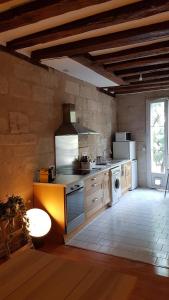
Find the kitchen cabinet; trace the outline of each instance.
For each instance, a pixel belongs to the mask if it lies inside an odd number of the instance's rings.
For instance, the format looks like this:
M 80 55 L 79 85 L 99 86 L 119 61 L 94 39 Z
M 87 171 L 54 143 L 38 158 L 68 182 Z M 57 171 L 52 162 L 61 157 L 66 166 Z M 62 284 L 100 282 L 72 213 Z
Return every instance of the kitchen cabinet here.
M 103 173 L 92 176 L 91 176 L 85 180 L 85 214 L 87 219 L 91 217 L 94 214 L 100 209 L 103 207 Z
M 110 194 L 110 180 L 109 171 L 105 171 L 93 176 L 92 176 L 85 180 L 85 210 L 86 218 L 88 219 L 107 204 L 109 203 L 111 199 Z
M 47 235 L 47 239 L 50 235 L 52 240 L 56 239 L 57 242 L 62 242 L 68 239 L 81 228 L 85 225 L 100 212 L 105 209 L 108 203 L 111 202 L 110 184 L 110 174 L 109 168 L 105 170 L 101 170 L 95 173 L 94 175 L 84 176 L 83 180 L 84 184 L 84 219 L 81 224 L 77 225 L 77 228 L 69 230 L 70 232 L 67 230 L 68 226 L 68 215 L 67 211 L 68 207 L 67 203 L 68 199 L 68 186 L 67 184 L 49 183 L 34 183 L 33 187 L 34 193 L 34 207 L 38 207 L 47 211 L 51 217 L 52 221 L 52 228 L 51 232 Z M 75 199 L 75 196 L 72 196 L 72 199 Z M 63 181 L 59 178 L 58 180 Z M 69 189 L 71 189 L 70 185 Z
M 106 205 L 111 202 L 111 198 L 110 183 L 110 174 L 109 169 L 107 172 L 106 170 L 103 174 L 103 205 Z
M 131 187 L 131 163 L 129 160 L 128 162 L 121 165 L 121 188 L 122 194 L 123 194 L 128 191 Z

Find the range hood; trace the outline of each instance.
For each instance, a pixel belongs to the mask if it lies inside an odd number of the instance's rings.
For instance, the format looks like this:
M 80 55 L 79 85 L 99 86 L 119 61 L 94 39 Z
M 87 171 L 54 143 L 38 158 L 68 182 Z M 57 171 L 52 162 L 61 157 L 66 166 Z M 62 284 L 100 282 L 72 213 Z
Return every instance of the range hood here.
M 96 132 L 83 126 L 78 123 L 80 122 L 76 122 L 76 116 L 75 105 L 73 104 L 68 103 L 64 104 L 63 105 L 63 121 L 61 125 L 57 130 L 55 134 L 56 136 L 67 135 L 71 135 L 88 134 L 100 134 Z

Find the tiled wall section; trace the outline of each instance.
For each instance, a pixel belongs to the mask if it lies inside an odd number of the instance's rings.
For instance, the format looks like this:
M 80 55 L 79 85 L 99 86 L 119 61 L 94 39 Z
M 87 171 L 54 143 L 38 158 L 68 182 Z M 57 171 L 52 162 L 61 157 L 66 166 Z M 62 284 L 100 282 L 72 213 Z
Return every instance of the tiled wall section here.
M 0 138 L 0 200 L 7 194 L 16 193 L 23 195 L 25 199 L 31 199 L 32 195 L 32 187 L 33 177 L 36 170 L 42 167 L 47 167 L 54 162 L 54 134 L 62 120 L 62 115 L 61 104 L 65 102 L 76 103 L 77 114 L 82 124 L 101 133 L 98 137 L 94 136 L 81 140 L 80 146 L 82 152 L 87 150 L 93 157 L 102 153 L 106 148 L 109 153 L 112 133 L 116 130 L 116 102 L 108 96 L 98 92 L 94 86 L 75 79 L 69 76 L 53 70 L 48 71 L 28 63 L 5 53 L 0 53 Z
M 147 162 L 146 139 L 146 101 L 152 100 L 154 99 L 158 99 L 162 97 L 169 97 L 169 90 L 164 91 L 150 92 L 134 94 L 122 95 L 117 96 L 117 109 L 118 131 L 131 131 L 133 139 L 137 141 L 137 149 L 138 169 L 138 173 L 139 185 L 145 187 L 147 186 Z

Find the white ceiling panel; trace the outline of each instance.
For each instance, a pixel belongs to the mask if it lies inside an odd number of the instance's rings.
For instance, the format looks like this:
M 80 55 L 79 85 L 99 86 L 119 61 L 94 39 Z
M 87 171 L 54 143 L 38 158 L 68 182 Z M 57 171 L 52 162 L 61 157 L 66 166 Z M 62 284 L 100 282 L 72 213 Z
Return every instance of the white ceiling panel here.
M 117 84 L 92 70 L 85 66 L 77 62 L 72 59 L 65 57 L 66 58 L 62 57 L 64 58 L 47 60 L 42 60 L 42 63 L 51 67 L 62 72 L 89 83 L 90 83 L 98 87 L 117 86 Z

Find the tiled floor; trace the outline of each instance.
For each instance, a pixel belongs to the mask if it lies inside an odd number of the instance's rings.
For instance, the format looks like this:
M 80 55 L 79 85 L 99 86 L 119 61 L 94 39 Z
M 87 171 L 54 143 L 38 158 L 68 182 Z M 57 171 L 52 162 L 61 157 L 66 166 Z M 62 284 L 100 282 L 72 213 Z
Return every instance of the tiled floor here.
M 121 199 L 120 202 L 105 211 L 70 240 L 67 244 L 77 247 L 131 259 L 145 262 L 165 267 L 169 267 L 169 193 L 164 200 L 164 193 L 159 191 L 144 189 L 137 189 L 124 195 Z

